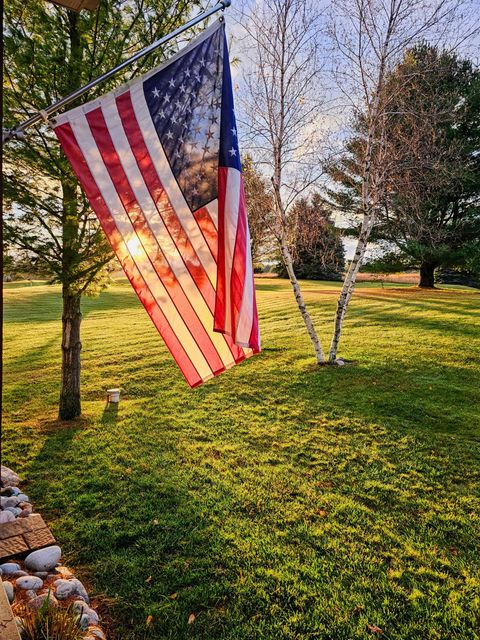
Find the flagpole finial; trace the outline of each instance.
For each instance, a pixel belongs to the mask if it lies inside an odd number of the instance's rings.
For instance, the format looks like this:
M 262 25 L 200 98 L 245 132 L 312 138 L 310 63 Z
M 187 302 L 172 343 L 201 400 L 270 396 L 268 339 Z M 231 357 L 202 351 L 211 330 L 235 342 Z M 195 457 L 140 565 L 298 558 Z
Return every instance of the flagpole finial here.
M 220 3 L 224 6 L 222 7 L 227 8 L 231 6 L 231 0 L 220 0 Z

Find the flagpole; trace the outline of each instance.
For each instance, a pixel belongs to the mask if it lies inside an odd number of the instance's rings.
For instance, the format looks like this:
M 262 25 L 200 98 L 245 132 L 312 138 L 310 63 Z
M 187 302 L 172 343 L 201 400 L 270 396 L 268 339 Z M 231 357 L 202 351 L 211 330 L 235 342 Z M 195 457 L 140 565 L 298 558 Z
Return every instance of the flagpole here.
M 24 131 L 29 127 L 44 119 L 61 108 L 69 104 L 87 92 L 91 89 L 112 76 L 127 66 L 158 48 L 158 47 L 174 38 L 193 26 L 206 19 L 220 10 L 223 10 L 231 5 L 231 0 L 220 0 L 215 6 L 192 19 L 165 36 L 155 41 L 115 67 L 54 103 L 29 118 L 13 129 L 3 130 L 3 143 L 13 138 L 20 139 L 25 136 Z

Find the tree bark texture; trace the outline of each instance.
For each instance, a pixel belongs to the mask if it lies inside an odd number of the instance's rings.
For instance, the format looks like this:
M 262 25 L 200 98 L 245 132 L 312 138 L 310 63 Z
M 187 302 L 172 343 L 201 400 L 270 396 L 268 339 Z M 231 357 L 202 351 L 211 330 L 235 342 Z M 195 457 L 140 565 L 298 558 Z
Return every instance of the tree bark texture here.
M 80 309 L 80 303 L 81 299 L 79 295 L 72 295 L 64 291 L 63 300 L 62 329 L 62 362 L 61 389 L 59 405 L 59 419 L 64 420 L 71 420 L 81 415 L 80 386 L 80 354 L 81 350 L 80 331 L 82 315 Z
M 292 259 L 288 247 L 282 243 L 281 248 L 282 255 L 284 262 L 293 290 L 296 301 L 305 325 L 315 351 L 317 364 L 325 364 L 325 357 L 320 342 L 305 304 L 293 267 Z
M 420 277 L 419 288 L 434 288 L 434 273 L 436 266 L 434 263 L 428 262 L 423 262 L 420 267 Z

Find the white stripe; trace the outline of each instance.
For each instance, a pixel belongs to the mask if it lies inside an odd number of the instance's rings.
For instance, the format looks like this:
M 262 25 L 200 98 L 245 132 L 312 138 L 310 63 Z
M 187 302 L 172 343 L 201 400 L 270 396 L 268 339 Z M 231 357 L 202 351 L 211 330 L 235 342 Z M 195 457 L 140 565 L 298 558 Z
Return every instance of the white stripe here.
M 186 266 L 177 247 L 169 233 L 160 215 L 142 176 L 125 133 L 116 102 L 109 100 L 102 110 L 114 145 L 121 163 L 139 206 L 150 228 L 187 298 L 192 305 L 224 364 L 227 367 L 235 363 L 231 352 L 222 335 L 213 331 L 214 320 L 213 315 Z
M 146 145 L 161 182 L 167 193 L 171 203 L 201 262 L 213 286 L 216 287 L 216 265 L 197 222 L 186 202 L 168 162 L 154 126 L 145 99 L 142 85 L 137 85 L 131 89 L 132 102 L 136 117 Z
M 244 347 L 248 347 L 253 321 L 253 272 L 250 247 L 250 233 L 247 223 L 245 252 L 246 258 L 245 279 L 241 305 L 237 322 L 237 326 L 235 336 L 236 343 Z
M 206 205 L 206 209 L 208 210 L 210 217 L 216 229 L 218 230 L 218 198 L 217 198 Z
M 85 116 L 81 116 L 69 121 L 76 139 L 105 202 L 126 245 L 126 250 L 131 256 L 138 268 L 152 294 L 159 304 L 169 323 L 202 379 L 212 376 L 212 372 L 206 360 L 153 268 L 140 241 L 138 245 L 138 253 L 129 251 L 128 244 L 132 239 L 138 242 L 139 239 L 127 215 L 96 144 Z
M 230 167 L 227 172 L 227 178 L 225 199 L 224 220 L 225 252 L 226 301 L 225 328 L 228 333 L 233 335 L 233 331 L 231 313 L 231 276 L 233 267 L 237 228 L 240 197 L 241 173 L 236 169 Z

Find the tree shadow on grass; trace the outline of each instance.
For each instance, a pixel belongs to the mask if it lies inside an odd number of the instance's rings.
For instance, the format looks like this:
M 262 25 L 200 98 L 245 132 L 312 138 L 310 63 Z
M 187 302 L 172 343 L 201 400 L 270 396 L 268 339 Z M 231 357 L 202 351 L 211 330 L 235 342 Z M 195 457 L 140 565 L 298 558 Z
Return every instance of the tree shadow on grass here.
M 11 299 L 6 298 L 4 319 L 7 324 L 25 324 L 61 321 L 62 307 L 62 299 L 59 289 L 49 291 L 35 291 L 33 296 Z M 82 298 L 82 314 L 84 318 L 89 314 L 96 311 L 106 312 L 114 310 L 124 310 L 128 308 L 142 307 L 132 289 L 119 290 L 114 288 L 105 291 L 95 298 Z
M 117 424 L 116 404 L 112 412 L 105 410 L 97 422 L 85 420 L 70 426 L 54 422 L 44 425 L 45 443 L 29 469 L 31 493 L 62 548 L 67 561 L 86 585 L 94 599 L 108 603 L 108 614 L 115 623 L 108 636 L 114 640 L 154 640 L 165 637 L 188 638 L 190 634 L 186 621 L 193 610 L 199 616 L 202 610 L 214 607 L 224 591 L 217 586 L 216 569 L 221 560 L 217 540 L 208 524 L 201 498 L 192 492 L 190 473 L 176 463 L 179 453 L 169 434 L 157 430 L 155 443 L 141 435 L 144 428 L 134 427 L 129 434 L 123 424 Z M 153 615 L 153 623 L 146 628 L 147 615 Z M 181 594 L 178 599 L 169 597 L 175 593 Z

